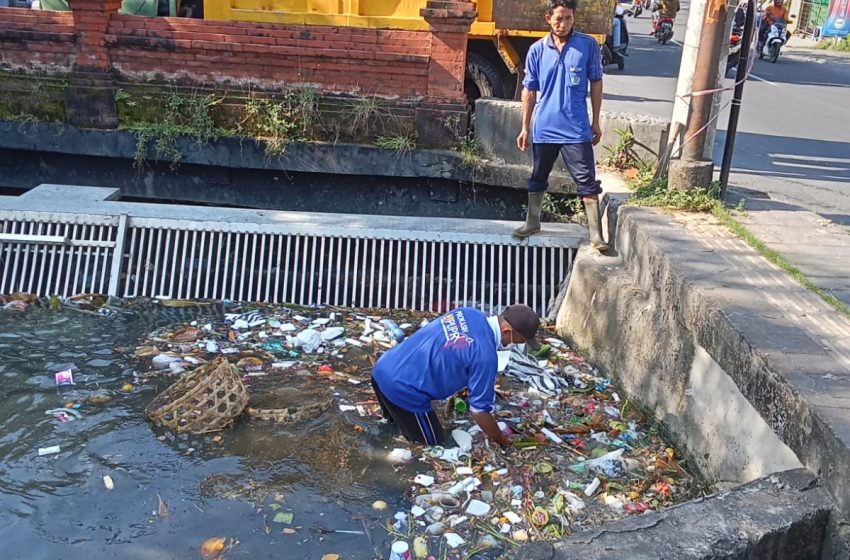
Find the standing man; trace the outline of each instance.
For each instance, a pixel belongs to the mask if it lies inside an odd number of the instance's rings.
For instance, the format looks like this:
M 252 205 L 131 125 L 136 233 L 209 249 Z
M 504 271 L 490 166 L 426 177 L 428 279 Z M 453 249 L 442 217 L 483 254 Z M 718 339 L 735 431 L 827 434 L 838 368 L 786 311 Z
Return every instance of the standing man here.
M 439 445 L 446 436 L 432 406 L 432 401 L 446 399 L 464 388 L 468 388 L 468 400 L 472 417 L 490 439 L 504 448 L 512 442 L 499 430 L 496 420 L 491 414 L 495 400 L 495 385 L 498 366 L 497 349 L 513 343 L 525 343 L 534 350 L 540 348 L 535 338 L 540 322 L 536 313 L 527 305 L 510 305 L 501 315 L 488 317 L 475 308 L 458 308 L 428 324 L 398 346 L 386 352 L 379 358 L 372 371 L 372 385 L 386 419 L 398 425 L 402 433 L 409 441 L 431 445 Z
M 532 45 L 527 55 L 522 97 L 522 128 L 517 138 L 517 147 L 524 152 L 531 136 L 533 160 L 533 171 L 528 183 L 528 210 L 525 224 L 513 232 L 515 236 L 523 238 L 541 231 L 540 217 L 543 199 L 554 163 L 560 153 L 584 203 L 588 219 L 591 246 L 601 252 L 608 250 L 608 245 L 603 241 L 597 196 L 601 192 L 600 181 L 596 179 L 593 146 L 599 143 L 602 134 L 599 122 L 602 98 L 602 65 L 600 48 L 594 39 L 573 29 L 577 0 L 548 0 L 546 21 L 552 30 L 549 34 Z M 586 100 L 589 84 L 593 122 L 588 119 Z M 536 104 L 533 131 L 530 126 Z

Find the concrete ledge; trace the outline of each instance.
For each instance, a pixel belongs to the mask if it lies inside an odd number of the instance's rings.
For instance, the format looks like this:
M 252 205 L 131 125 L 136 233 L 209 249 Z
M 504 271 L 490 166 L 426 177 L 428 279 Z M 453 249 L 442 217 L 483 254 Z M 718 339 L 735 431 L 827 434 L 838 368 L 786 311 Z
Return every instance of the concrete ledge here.
M 486 156 L 512 164 L 525 166 L 530 169 L 531 161 L 530 150 L 519 152 L 514 141 L 521 128 L 521 102 L 487 98 L 476 100 L 475 127 L 475 136 L 482 143 Z M 601 159 L 605 153 L 605 147 L 617 144 L 619 140 L 617 130 L 632 128 L 637 143 L 636 151 L 643 159 L 656 160 L 666 145 L 669 122 L 652 116 L 601 111 L 601 124 L 603 131 L 602 141 L 595 149 L 597 159 Z M 563 163 L 559 160 L 555 166 L 556 178 L 567 177 Z
M 684 560 L 793 559 L 812 559 L 820 557 L 825 530 L 830 517 L 828 494 L 814 485 L 814 477 L 803 470 L 790 471 L 718 494 L 660 511 L 632 517 L 597 529 L 581 532 L 556 543 L 538 543 L 521 548 L 513 558 L 525 560 L 599 560 L 617 558 L 633 560 L 666 559 Z
M 292 143 L 280 157 L 269 157 L 265 152 L 265 143 L 233 138 L 223 138 L 200 145 L 187 138 L 178 138 L 177 145 L 183 156 L 180 163 L 236 169 L 258 169 L 330 174 L 445 179 L 525 190 L 530 170 L 526 167 L 507 164 L 501 161 L 483 161 L 477 166 L 466 165 L 460 152 L 449 150 L 416 150 L 403 155 L 374 146 L 358 144 Z M 136 152 L 137 134 L 129 131 L 84 130 L 69 126 L 44 123 L 21 123 L 4 121 L 0 123 L 0 148 L 134 160 Z M 147 159 L 155 162 L 156 155 L 152 147 L 148 150 Z M 555 191 L 576 192 L 565 183 Z
M 845 519 L 850 511 L 850 412 L 847 406 L 850 372 L 829 342 L 835 334 L 826 327 L 847 322 L 823 302 L 778 270 L 706 216 L 672 215 L 649 209 L 622 206 L 618 212 L 615 255 L 606 258 L 582 251 L 576 261 L 569 288 L 556 327 L 605 372 L 614 375 L 627 391 L 650 406 L 694 453 L 692 457 L 705 473 L 719 480 L 744 481 L 800 462 L 822 478 Z

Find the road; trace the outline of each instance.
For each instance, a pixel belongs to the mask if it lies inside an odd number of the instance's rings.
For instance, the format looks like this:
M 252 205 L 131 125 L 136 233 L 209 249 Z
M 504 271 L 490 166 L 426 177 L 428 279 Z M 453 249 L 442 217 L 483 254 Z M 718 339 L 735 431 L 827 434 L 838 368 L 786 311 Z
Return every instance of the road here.
M 789 47 L 784 51 L 776 64 L 757 59 L 745 88 L 730 178 L 730 186 L 765 192 L 773 198 L 806 207 L 837 223 L 850 225 L 850 55 Z M 689 3 L 685 2 L 676 22 L 674 43 L 662 46 L 648 35 L 650 25 L 647 11 L 637 19 L 627 18 L 631 39 L 626 69 L 621 72 L 613 66 L 606 69 L 604 110 L 670 117 L 681 55 L 681 44 L 685 31 Z M 726 92 L 722 99 L 723 110 L 720 116 L 713 159 L 719 164 L 722 155 L 731 92 Z M 725 85 L 731 86 L 734 80 L 725 80 Z

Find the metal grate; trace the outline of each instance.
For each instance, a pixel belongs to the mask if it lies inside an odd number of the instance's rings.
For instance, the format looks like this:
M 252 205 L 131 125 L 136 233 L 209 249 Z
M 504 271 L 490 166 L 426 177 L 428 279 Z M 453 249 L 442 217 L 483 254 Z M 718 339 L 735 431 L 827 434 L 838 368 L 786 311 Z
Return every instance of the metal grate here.
M 515 302 L 525 302 L 543 313 L 557 295 L 561 282 L 571 267 L 575 249 L 566 247 L 523 246 L 406 239 L 393 239 L 179 229 L 175 227 L 139 227 L 135 220 L 130 224 L 128 247 L 122 270 L 131 271 L 124 277 L 122 288 L 124 297 L 152 297 L 222 299 L 307 305 L 328 304 L 338 306 L 375 307 L 443 311 L 455 306 L 468 305 L 491 311 Z
M 97 220 L 93 223 L 59 223 L 48 221 L 5 220 L 0 223 L 0 255 L 2 270 L 0 293 L 27 292 L 39 295 L 60 295 L 64 297 L 85 292 L 107 293 L 109 286 L 109 279 L 118 231 L 118 218 Z
M 43 296 L 96 292 L 127 297 L 157 297 L 268 302 L 297 304 L 410 309 L 440 312 L 456 306 L 473 306 L 492 313 L 512 303 L 526 303 L 543 314 L 552 304 L 570 270 L 577 249 L 587 230 L 574 224 L 551 224 L 545 233 L 520 243 L 509 234 L 515 224 L 495 221 L 285 212 L 130 203 L 110 199 L 119 192 L 108 188 L 42 185 L 19 197 L 5 198 L 0 213 L 0 293 L 23 291 Z

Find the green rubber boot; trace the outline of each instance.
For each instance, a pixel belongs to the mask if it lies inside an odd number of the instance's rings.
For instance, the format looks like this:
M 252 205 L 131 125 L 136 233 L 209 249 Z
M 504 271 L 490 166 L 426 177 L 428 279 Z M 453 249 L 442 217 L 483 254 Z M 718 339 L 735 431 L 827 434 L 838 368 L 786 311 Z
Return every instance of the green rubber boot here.
M 605 252 L 609 250 L 609 245 L 604 241 L 602 233 L 602 227 L 598 201 L 589 202 L 585 201 L 585 208 L 587 216 L 590 242 L 592 248 L 600 252 Z
M 524 225 L 514 230 L 513 234 L 515 237 L 524 238 L 541 231 L 541 215 L 543 198 L 545 194 L 544 192 L 528 192 L 528 204 L 526 220 Z

